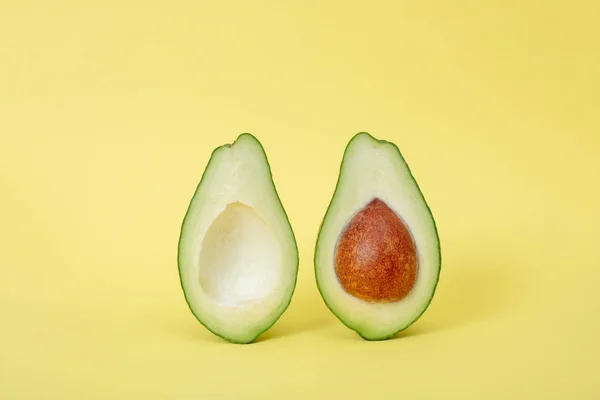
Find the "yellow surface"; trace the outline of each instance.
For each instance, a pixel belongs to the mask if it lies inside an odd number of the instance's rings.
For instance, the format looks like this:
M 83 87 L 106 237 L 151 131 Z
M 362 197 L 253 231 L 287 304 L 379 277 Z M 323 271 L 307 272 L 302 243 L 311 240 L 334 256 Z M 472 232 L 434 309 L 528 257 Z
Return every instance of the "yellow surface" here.
M 600 4 L 596 1 L 333 2 L 121 2 L 0 2 L 0 399 L 82 399 L 345 398 L 600 399 L 599 369 L 600 301 L 599 213 L 600 137 Z M 318 227 L 334 188 L 343 149 L 353 133 L 362 130 L 399 144 L 438 221 L 443 253 L 442 277 L 435 299 L 423 318 L 399 338 L 384 342 L 366 343 L 336 320 L 321 301 L 314 283 L 312 256 Z M 291 305 L 280 321 L 257 343 L 246 346 L 228 344 L 206 332 L 188 311 L 177 279 L 176 248 L 181 220 L 212 149 L 247 130 L 261 139 L 272 165 L 276 184 L 297 236 L 301 256 L 299 284 Z

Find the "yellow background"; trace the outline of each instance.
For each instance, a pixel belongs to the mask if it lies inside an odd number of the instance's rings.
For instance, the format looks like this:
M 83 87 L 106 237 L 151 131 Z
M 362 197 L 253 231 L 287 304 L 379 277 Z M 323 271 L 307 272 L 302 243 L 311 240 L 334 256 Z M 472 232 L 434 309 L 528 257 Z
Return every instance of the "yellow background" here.
M 600 332 L 599 181 L 600 119 L 600 4 L 596 1 L 446 1 L 359 2 L 309 1 L 237 2 L 220 1 L 0 2 L 0 399 L 68 399 L 357 398 L 600 399 Z M 440 285 L 429 311 L 412 327 L 393 341 L 366 343 L 330 315 L 315 288 L 312 258 L 318 228 L 333 191 L 343 150 L 353 133 L 364 130 L 397 144 L 406 157 L 434 213 L 441 235 L 443 263 Z M 277 324 L 252 346 L 232 345 L 213 336 L 198 324 L 187 308 L 177 279 L 176 252 L 180 223 L 212 149 L 247 131 L 258 136 L 266 150 L 279 192 L 297 237 L 301 257 L 298 287 L 290 307 Z

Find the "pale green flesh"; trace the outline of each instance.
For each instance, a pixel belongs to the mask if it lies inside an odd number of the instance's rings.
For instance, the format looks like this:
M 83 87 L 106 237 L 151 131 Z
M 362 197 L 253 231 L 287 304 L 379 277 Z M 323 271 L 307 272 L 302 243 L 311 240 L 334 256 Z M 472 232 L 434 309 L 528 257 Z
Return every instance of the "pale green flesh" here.
M 221 146 L 214 151 L 188 209 L 181 231 L 178 259 L 180 279 L 187 303 L 198 320 L 212 332 L 232 342 L 249 343 L 274 324 L 288 306 L 295 287 L 298 263 L 298 252 L 293 232 L 275 189 L 266 155 L 257 139 L 248 134 L 242 134 L 232 146 Z
M 366 133 L 360 133 L 351 140 L 345 151 L 337 186 L 331 202 L 323 221 L 316 246 L 315 257 L 315 270 L 318 287 L 328 307 L 343 323 L 366 339 L 375 340 L 387 338 L 406 328 L 422 315 L 433 297 L 439 276 L 441 260 L 439 240 L 434 220 L 421 192 L 400 152 L 394 144 L 377 140 Z M 402 218 L 414 239 L 418 257 L 418 269 L 416 282 L 409 294 L 400 301 L 389 303 L 368 302 L 350 295 L 340 285 L 334 270 L 334 252 L 340 234 L 353 215 L 367 205 L 374 198 L 381 199 Z

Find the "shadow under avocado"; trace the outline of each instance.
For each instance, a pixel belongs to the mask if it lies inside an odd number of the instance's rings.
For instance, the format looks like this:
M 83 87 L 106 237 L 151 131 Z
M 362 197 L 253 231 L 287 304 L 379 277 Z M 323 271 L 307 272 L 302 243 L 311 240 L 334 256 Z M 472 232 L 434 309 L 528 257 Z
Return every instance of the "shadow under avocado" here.
M 404 331 L 397 334 L 392 338 L 401 338 L 426 334 L 467 325 L 481 321 L 496 315 L 508 312 L 518 304 L 519 282 L 520 275 L 513 265 L 500 263 L 497 257 L 490 256 L 480 259 L 450 262 L 448 266 L 443 266 L 435 295 L 432 302 L 421 318 Z
M 316 288 L 309 286 L 313 283 L 306 281 L 298 283 L 295 293 L 288 308 L 274 325 L 256 339 L 253 343 L 269 342 L 281 338 L 303 333 L 328 326 L 335 322 L 335 317 L 331 314 L 324 304 Z M 171 322 L 176 319 L 176 330 L 179 336 L 188 340 L 199 342 L 225 343 L 230 344 L 225 340 L 213 334 L 195 319 L 186 308 L 185 302 L 177 312 L 173 311 L 169 313 Z
M 296 292 L 289 307 L 283 315 L 275 324 L 271 329 L 260 335 L 256 342 L 260 342 L 284 337 L 302 333 L 326 327 L 335 322 L 335 318 L 326 307 L 314 283 L 306 282 L 299 282 Z M 303 287 L 311 285 L 313 287 Z

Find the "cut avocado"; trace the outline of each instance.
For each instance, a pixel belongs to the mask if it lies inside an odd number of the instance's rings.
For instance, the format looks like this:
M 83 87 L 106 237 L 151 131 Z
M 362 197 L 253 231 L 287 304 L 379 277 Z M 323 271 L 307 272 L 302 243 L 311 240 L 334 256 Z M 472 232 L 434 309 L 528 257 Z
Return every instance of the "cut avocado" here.
M 436 225 L 430 210 L 409 168 L 397 147 L 392 143 L 376 139 L 367 133 L 363 132 L 354 136 L 346 147 L 335 192 L 322 222 L 315 249 L 315 273 L 319 290 L 327 306 L 341 322 L 367 340 L 387 339 L 408 327 L 423 314 L 432 300 L 439 277 L 441 265 L 440 245 Z
M 289 305 L 296 284 L 298 265 L 298 250 L 293 232 L 274 185 L 269 164 L 262 146 L 254 136 L 246 133 L 239 136 L 233 145 L 224 145 L 214 150 L 189 206 L 182 225 L 178 251 L 178 263 L 181 286 L 190 309 L 199 322 L 216 335 L 234 343 L 250 343 L 273 325 Z

